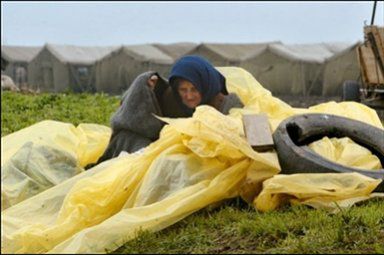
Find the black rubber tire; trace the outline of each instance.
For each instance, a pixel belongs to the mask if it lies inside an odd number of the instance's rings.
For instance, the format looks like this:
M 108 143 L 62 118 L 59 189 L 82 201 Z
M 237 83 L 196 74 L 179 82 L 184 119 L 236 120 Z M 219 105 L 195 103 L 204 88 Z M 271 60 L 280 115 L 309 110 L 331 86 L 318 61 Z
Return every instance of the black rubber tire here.
M 351 101 L 360 102 L 360 84 L 357 82 L 352 80 L 348 80 L 344 82 L 342 88 L 342 100 L 345 101 Z
M 374 178 L 384 180 L 384 169 L 374 170 L 365 170 L 344 166 L 328 160 L 310 149 L 306 145 L 325 136 L 332 137 L 348 137 L 357 143 L 365 147 L 378 157 L 382 165 L 384 165 L 384 131 L 368 124 L 350 119 L 333 115 L 325 114 L 304 114 L 291 117 L 283 121 L 274 132 L 273 138 L 277 152 L 280 165 L 282 170 L 281 174 L 308 173 L 345 173 L 356 172 Z M 384 192 L 384 182 L 383 180 L 375 190 L 379 192 Z

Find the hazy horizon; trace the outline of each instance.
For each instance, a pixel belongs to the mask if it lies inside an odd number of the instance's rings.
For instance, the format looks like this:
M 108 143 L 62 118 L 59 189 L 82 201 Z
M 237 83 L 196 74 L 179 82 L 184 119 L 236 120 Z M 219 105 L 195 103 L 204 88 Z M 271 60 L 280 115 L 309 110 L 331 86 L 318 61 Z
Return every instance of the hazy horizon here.
M 278 41 L 288 44 L 296 44 L 332 42 L 354 43 L 358 41 L 363 41 L 363 33 L 364 23 L 370 24 L 373 6 L 373 1 L 367 2 L 17 2 L 1 1 L 2 30 L 2 45 L 35 46 L 41 46 L 46 43 L 85 46 L 109 46 L 154 43 L 252 43 Z M 383 1 L 377 2 L 375 25 L 384 26 L 384 10 Z

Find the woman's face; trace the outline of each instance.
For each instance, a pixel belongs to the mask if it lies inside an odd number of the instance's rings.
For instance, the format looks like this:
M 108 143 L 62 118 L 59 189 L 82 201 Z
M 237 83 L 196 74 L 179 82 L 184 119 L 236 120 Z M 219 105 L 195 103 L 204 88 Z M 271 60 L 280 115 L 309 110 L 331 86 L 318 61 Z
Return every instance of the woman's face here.
M 193 84 L 186 80 L 180 80 L 179 82 L 178 91 L 183 103 L 184 104 L 189 108 L 193 109 L 195 108 L 201 103 L 202 97 L 201 93 L 193 86 Z

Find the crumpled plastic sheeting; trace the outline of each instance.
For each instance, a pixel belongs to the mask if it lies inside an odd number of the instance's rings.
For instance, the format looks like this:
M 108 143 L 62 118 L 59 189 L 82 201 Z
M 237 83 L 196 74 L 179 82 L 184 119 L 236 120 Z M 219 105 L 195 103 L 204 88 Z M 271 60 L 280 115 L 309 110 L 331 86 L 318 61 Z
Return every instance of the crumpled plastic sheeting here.
M 280 172 L 276 152 L 254 152 L 245 139 L 241 119 L 241 114 L 267 112 L 270 119 L 271 127 L 275 128 L 283 119 L 296 113 L 311 112 L 311 109 L 296 109 L 273 97 L 245 70 L 238 68 L 218 68 L 226 76 L 229 91 L 237 93 L 246 105 L 244 109 L 232 109 L 229 117 L 225 116 L 209 106 L 199 106 L 192 118 L 182 119 L 161 118 L 168 123 L 161 132 L 160 139 L 145 148 L 141 154 L 131 154 L 106 161 L 50 189 L 11 207 L 2 212 L 2 253 L 101 253 L 114 250 L 130 239 L 134 238 L 138 230 L 158 231 L 171 225 L 198 210 L 221 200 L 241 195 L 251 201 L 258 198 L 264 180 L 271 180 L 278 176 L 281 180 L 290 176 L 277 175 Z M 378 185 L 378 181 L 358 174 L 353 175 L 350 182 L 332 182 L 334 175 L 318 174 L 318 176 L 333 184 L 334 195 L 338 200 L 365 196 Z M 340 115 L 347 113 L 352 117 L 382 128 L 381 122 L 371 109 L 356 103 L 330 104 L 331 110 L 325 103 L 312 111 L 336 112 Z M 312 197 L 321 197 L 321 187 L 316 187 L 314 179 L 303 175 L 295 175 L 295 179 L 291 180 L 292 186 L 301 184 L 312 183 Z M 272 205 L 275 209 L 286 200 L 282 200 Z M 358 109 L 353 113 L 348 112 L 349 107 Z M 330 199 L 318 201 L 328 204 Z M 343 179 L 341 173 L 336 179 Z M 268 209 L 268 204 L 261 202 Z
M 296 114 L 315 113 L 320 113 L 331 114 L 346 117 L 367 123 L 379 128 L 383 129 L 383 126 L 376 112 L 367 106 L 356 102 L 345 102 L 337 103 L 333 101 L 316 105 L 308 108 L 293 108 L 281 100 L 272 96 L 271 92 L 262 87 L 254 78 L 252 75 L 243 69 L 231 67 L 223 67 L 218 69 L 226 78 L 229 92 L 237 93 L 246 106 L 242 109 L 232 109 L 230 115 L 238 120 L 240 126 L 242 114 L 252 114 L 263 113 L 267 114 L 272 133 L 277 128 L 281 121 Z M 247 177 L 240 188 L 240 195 L 247 202 L 252 203 L 254 199 L 260 192 L 262 188 L 262 181 L 269 179 L 268 174 L 248 170 Z M 358 152 L 354 153 L 354 157 L 360 158 L 360 167 L 368 169 L 376 169 L 378 158 L 369 152 L 367 154 L 361 146 Z M 356 149 L 360 145 L 356 145 L 352 140 L 350 144 L 343 142 L 337 149 L 345 152 L 342 158 L 334 157 L 332 160 L 337 161 L 348 166 L 357 166 L 355 160 L 346 162 L 342 159 L 350 158 L 349 153 L 353 151 L 347 148 Z M 310 147 L 326 158 L 328 151 L 334 150 L 332 143 L 327 143 L 324 141 L 320 141 Z M 332 159 L 330 154 L 327 159 Z M 363 154 L 358 156 L 359 152 Z M 333 141 L 337 141 L 336 137 Z
M 298 174 L 288 175 L 278 174 L 264 182 L 262 192 L 257 196 L 253 202 L 255 207 L 261 211 L 270 211 L 275 209 L 285 203 L 298 204 L 305 204 L 317 208 L 322 208 L 334 213 L 344 208 L 349 207 L 355 203 L 369 199 L 373 197 L 384 197 L 382 193 L 371 193 L 381 181 L 366 177 L 362 178 L 360 174 L 354 173 L 336 174 L 338 173 L 331 173 L 327 174 Z M 346 166 L 364 169 L 375 170 L 383 168 L 380 161 L 377 156 L 372 154 L 368 149 L 357 144 L 347 137 L 341 138 L 331 138 L 325 137 L 320 140 L 310 143 L 308 147 L 320 155 L 329 160 Z
M 64 181 L 84 171 L 83 167 L 89 163 L 96 162 L 107 146 L 111 132 L 110 128 L 101 125 L 93 124 L 81 124 L 76 128 L 71 124 L 63 123 L 56 121 L 46 120 L 1 138 L 2 148 L 1 171 L 1 180 L 2 184 L 1 197 L 1 211 Z
M 176 222 L 197 210 L 220 200 L 236 196 L 239 184 L 244 177 L 252 159 L 237 151 L 238 147 L 251 155 L 262 167 L 271 169 L 271 176 L 279 171 L 276 156 L 265 159 L 251 149 L 240 146 L 247 146 L 245 140 L 240 142 L 236 134 L 231 134 L 224 128 L 231 123 L 224 124 L 221 130 L 216 130 L 216 135 L 212 136 L 213 127 L 201 124 L 201 119 L 205 119 L 207 115 L 215 115 L 207 119 L 223 121 L 226 117 L 210 107 L 203 107 L 198 110 L 197 118 L 188 119 L 184 122 L 177 120 L 175 126 L 186 131 L 197 125 L 202 135 L 198 139 L 176 131 L 172 124 L 163 129 L 160 139 L 146 148 L 142 154 L 116 158 L 87 171 L 90 172 L 99 169 L 104 169 L 90 178 L 83 178 L 75 183 L 69 181 L 58 185 L 53 189 L 60 190 L 60 186 L 73 185 L 60 207 L 45 209 L 50 206 L 52 199 L 46 197 L 52 193 L 47 191 L 7 209 L 3 213 L 3 252 L 61 252 L 65 253 L 82 252 L 102 252 L 106 249 L 116 248 L 134 235 L 139 228 L 154 230 L 159 230 Z M 29 218 L 20 217 L 26 210 L 25 206 L 33 201 L 35 210 L 28 209 Z M 201 157 L 207 143 L 214 152 L 208 157 Z M 47 222 L 45 217 L 33 217 L 41 214 L 40 209 L 53 216 L 46 217 L 52 220 Z M 224 135 L 228 138 L 223 146 L 215 140 Z M 200 156 L 193 152 L 198 151 Z
M 354 142 L 350 138 L 346 137 L 342 138 L 331 138 L 325 137 L 320 140 L 310 143 L 308 147 L 325 158 L 329 160 L 337 163 L 343 165 L 358 168 L 364 170 L 364 169 L 375 170 L 381 169 L 383 168 L 379 159 L 376 155 L 372 154 L 368 149 Z M 384 143 L 384 136 L 383 141 Z
M 274 176 L 263 183 L 263 189 L 254 202 L 255 207 L 262 212 L 273 210 L 285 203 L 298 204 L 305 204 L 313 207 L 326 209 L 332 212 L 336 212 L 342 208 L 349 207 L 351 204 L 374 197 L 384 195 L 381 193 L 371 193 L 381 181 L 363 176 L 357 173 L 345 173 L 341 174 L 335 173 L 326 173 L 322 174 L 298 174 L 286 175 L 280 174 Z
M 272 131 L 274 131 L 283 120 L 295 114 L 314 113 L 320 113 L 331 114 L 346 117 L 367 123 L 379 128 L 383 129 L 383 126 L 375 110 L 372 109 L 365 105 L 355 102 L 343 102 L 337 103 L 333 101 L 316 105 L 308 108 L 293 108 L 281 100 L 272 96 L 271 92 L 261 86 L 250 73 L 243 69 L 234 67 L 219 67 L 218 70 L 225 76 L 229 92 L 237 93 L 245 105 L 244 109 L 231 109 L 231 116 L 235 117 L 240 120 L 242 114 L 266 113 L 268 117 Z

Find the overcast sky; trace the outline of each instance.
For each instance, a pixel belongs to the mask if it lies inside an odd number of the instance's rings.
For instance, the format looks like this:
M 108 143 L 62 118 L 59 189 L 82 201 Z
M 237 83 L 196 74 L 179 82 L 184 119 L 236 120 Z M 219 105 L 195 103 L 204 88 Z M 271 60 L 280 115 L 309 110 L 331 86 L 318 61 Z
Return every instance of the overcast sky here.
M 153 43 L 194 42 L 251 43 L 256 42 L 279 41 L 287 43 L 348 42 L 352 43 L 363 39 L 363 31 L 364 23 L 370 24 L 371 20 L 374 1 L 360 2 L 235 2 L 228 1 L 222 2 L 87 2 L 17 2 L 1 1 L 1 45 L 41 45 L 48 43 L 99 46 L 130 44 Z M 384 8 L 383 1 L 377 1 L 375 24 L 384 26 Z

